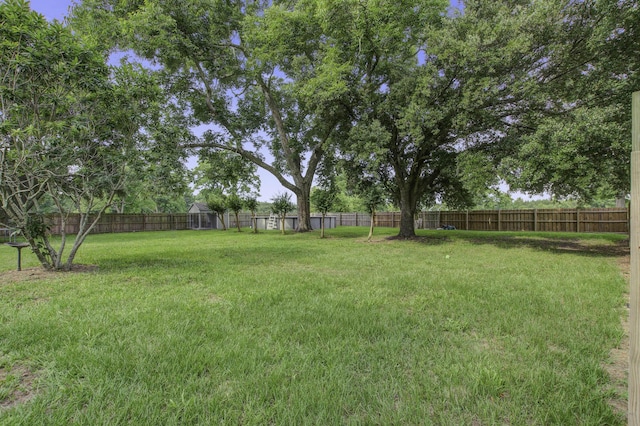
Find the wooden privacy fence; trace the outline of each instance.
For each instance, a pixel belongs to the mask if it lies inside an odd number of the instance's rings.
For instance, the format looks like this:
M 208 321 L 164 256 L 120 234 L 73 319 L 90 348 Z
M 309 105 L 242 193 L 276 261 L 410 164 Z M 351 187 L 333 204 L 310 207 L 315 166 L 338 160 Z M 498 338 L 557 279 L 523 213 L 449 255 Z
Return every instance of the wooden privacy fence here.
M 629 233 L 628 209 L 612 208 L 602 209 L 553 209 L 450 211 L 424 211 L 417 214 L 415 225 L 417 229 L 435 229 L 444 225 L 450 225 L 462 230 L 513 231 L 582 232 Z M 103 214 L 91 233 L 112 233 L 173 230 L 183 230 L 190 229 L 188 214 Z M 363 213 L 330 213 L 326 215 L 336 217 L 336 226 L 370 226 L 370 215 Z M 400 212 L 381 212 L 376 214 L 375 226 L 400 227 Z M 80 215 L 74 213 L 68 217 L 65 230 L 68 235 L 78 233 Z M 61 221 L 59 216 L 53 215 L 46 217 L 52 234 L 60 234 Z M 251 226 L 251 214 L 243 213 L 239 216 L 241 227 Z M 226 226 L 235 227 L 235 217 L 230 215 Z
M 441 225 L 452 225 L 459 229 L 473 230 L 514 231 L 576 232 L 629 233 L 628 209 L 543 209 L 521 210 L 476 211 L 460 212 L 440 212 L 439 220 Z
M 369 214 L 363 213 L 327 213 L 327 216 L 335 216 L 336 218 L 337 226 L 370 226 L 371 218 Z M 394 226 L 380 224 L 378 226 Z M 378 218 L 380 214 L 378 212 L 377 214 Z M 378 219 L 376 222 L 378 223 Z
M 548 209 L 502 210 L 440 211 L 424 211 L 417 214 L 415 226 L 419 229 L 434 229 L 446 225 L 450 225 L 462 230 L 509 231 L 581 232 L 628 233 L 629 229 L 628 209 L 624 208 L 603 208 L 599 209 Z M 370 226 L 370 215 L 361 213 L 330 213 L 337 217 L 337 226 Z M 375 226 L 399 227 L 400 221 L 400 212 L 382 212 L 376 214 Z
M 171 230 L 182 230 L 189 229 L 188 226 L 187 214 L 103 214 L 90 233 L 114 233 Z M 66 234 L 77 234 L 79 228 L 80 218 L 80 214 L 71 214 L 67 219 L 65 230 Z M 51 234 L 61 234 L 61 218 L 57 215 L 51 215 L 47 217 L 47 222 L 50 227 Z M 88 219 L 92 221 L 94 217 Z

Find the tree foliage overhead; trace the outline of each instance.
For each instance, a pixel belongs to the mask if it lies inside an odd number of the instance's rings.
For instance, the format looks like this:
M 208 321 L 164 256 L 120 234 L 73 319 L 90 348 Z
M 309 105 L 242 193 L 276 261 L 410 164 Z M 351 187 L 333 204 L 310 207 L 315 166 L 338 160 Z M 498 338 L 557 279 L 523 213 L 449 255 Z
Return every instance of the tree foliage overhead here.
M 549 84 L 539 87 L 538 91 L 558 103 L 558 113 L 536 116 L 523 123 L 523 130 L 515 143 L 507 144 L 498 170 L 512 188 L 531 193 L 546 192 L 557 198 L 574 198 L 587 203 L 598 197 L 623 198 L 629 192 L 629 134 L 631 114 L 630 92 L 640 89 L 638 71 L 640 67 L 640 14 L 637 2 L 620 2 L 609 0 L 590 0 L 582 2 L 572 2 L 564 9 L 565 17 L 555 33 L 549 37 L 556 44 L 544 63 L 547 68 L 561 70 L 562 74 Z

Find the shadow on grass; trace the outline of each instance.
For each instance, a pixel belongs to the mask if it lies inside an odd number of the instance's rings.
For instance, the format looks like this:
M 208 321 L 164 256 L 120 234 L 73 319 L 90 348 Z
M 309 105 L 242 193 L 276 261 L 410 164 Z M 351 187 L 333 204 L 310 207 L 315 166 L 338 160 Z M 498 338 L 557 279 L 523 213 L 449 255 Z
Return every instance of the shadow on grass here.
M 560 237 L 509 235 L 500 236 L 493 233 L 483 236 L 478 233 L 468 234 L 454 231 L 448 236 L 436 236 L 432 235 L 420 236 L 409 239 L 427 245 L 432 245 L 450 243 L 460 240 L 466 241 L 476 245 L 491 245 L 504 249 L 527 248 L 561 254 L 575 254 L 592 257 L 620 257 L 628 255 L 630 251 L 628 239 L 601 239 L 585 237 Z M 389 237 L 389 240 L 403 240 L 398 237 Z
M 315 249 L 306 248 L 303 257 L 296 246 L 289 246 L 283 245 L 279 247 L 270 247 L 266 249 L 262 247 L 222 247 L 213 249 L 209 248 L 204 252 L 193 250 L 163 251 L 139 253 L 133 256 L 124 257 L 116 255 L 102 258 L 100 264 L 100 270 L 115 270 L 124 271 L 132 269 L 171 269 L 180 268 L 186 270 L 201 270 L 208 268 L 244 268 L 252 266 L 286 264 L 293 259 L 299 260 L 303 258 L 313 259 L 317 253 Z

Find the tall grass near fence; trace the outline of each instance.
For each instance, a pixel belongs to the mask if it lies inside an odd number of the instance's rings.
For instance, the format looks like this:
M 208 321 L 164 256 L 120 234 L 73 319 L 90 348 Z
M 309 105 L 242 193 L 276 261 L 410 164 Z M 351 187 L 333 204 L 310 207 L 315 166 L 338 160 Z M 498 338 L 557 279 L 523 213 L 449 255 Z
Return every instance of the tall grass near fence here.
M 0 336 L 0 424 L 478 424 L 624 424 L 623 416 L 613 410 L 608 400 L 618 397 L 603 366 L 623 335 L 620 324 L 626 285 L 616 265 L 620 235 L 488 233 L 420 231 L 421 241 L 386 240 L 394 229 L 377 229 L 374 243 L 366 243 L 366 228 L 340 228 L 327 231 L 329 238 L 320 241 L 316 233 L 280 235 L 275 232 L 247 233 L 182 231 L 91 236 L 76 260 L 100 267 L 90 273 L 56 274 L 32 282 L 6 278 L 15 261 L 11 248 L 0 249 Z M 26 255 L 24 266 L 35 265 L 35 260 Z

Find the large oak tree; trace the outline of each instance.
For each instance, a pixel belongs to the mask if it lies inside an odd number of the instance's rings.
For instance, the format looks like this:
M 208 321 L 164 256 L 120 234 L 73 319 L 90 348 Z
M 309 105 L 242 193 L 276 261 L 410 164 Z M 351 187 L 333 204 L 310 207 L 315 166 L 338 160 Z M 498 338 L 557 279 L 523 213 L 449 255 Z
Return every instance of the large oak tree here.
M 414 237 L 414 216 L 419 206 L 440 201 L 459 206 L 473 202 L 469 184 L 479 174 L 495 185 L 499 163 L 512 176 L 535 176 L 535 180 L 520 179 L 521 187 L 545 189 L 541 182 L 552 182 L 553 165 L 565 164 L 560 180 L 571 189 L 581 185 L 585 179 L 571 179 L 577 164 L 583 163 L 582 170 L 610 170 L 621 155 L 620 144 L 613 142 L 621 127 L 609 120 L 615 120 L 615 112 L 602 105 L 598 111 L 590 108 L 598 94 L 616 92 L 624 74 L 618 71 L 616 83 L 604 82 L 594 70 L 609 41 L 627 37 L 626 30 L 615 20 L 604 25 L 611 13 L 623 7 L 620 2 L 602 1 L 571 2 L 562 0 L 549 0 L 541 2 L 515 1 L 469 1 L 464 2 L 464 11 L 439 16 L 437 20 L 422 22 L 414 11 L 420 9 L 421 2 L 406 4 L 345 1 L 356 29 L 351 36 L 358 67 L 366 83 L 360 87 L 356 122 L 343 149 L 350 172 L 381 181 L 401 210 L 400 237 Z M 614 71 L 601 61 L 601 77 Z M 580 108 L 587 108 L 591 123 L 586 122 Z M 594 128 L 599 119 L 608 122 L 596 132 Z M 590 130 L 592 134 L 577 140 L 576 135 Z M 594 80 L 604 87 L 597 91 L 592 88 Z M 572 89 L 580 89 L 580 95 L 568 96 Z M 535 146 L 541 138 L 550 143 Z M 561 120 L 573 127 L 566 131 Z M 612 151 L 617 152 L 618 158 L 606 155 Z M 574 158 L 564 154 L 570 150 Z M 575 146 L 566 149 L 569 141 Z M 558 161 L 548 161 L 551 155 Z
M 329 31 L 333 25 L 331 1 L 272 2 L 196 0 L 187 2 L 172 0 L 133 2 L 118 0 L 84 0 L 74 11 L 74 27 L 80 31 L 94 34 L 104 42 L 108 48 L 130 49 L 159 68 L 166 78 L 165 88 L 185 105 L 185 112 L 194 119 L 194 124 L 208 127 L 198 142 L 181 148 L 215 148 L 235 152 L 274 175 L 283 186 L 297 196 L 298 231 L 310 230 L 310 191 L 317 168 L 332 143 L 348 109 L 348 100 L 353 78 L 351 59 Z
M 500 2 L 466 2 L 464 14 L 419 15 L 414 10 L 434 10 L 423 2 L 414 1 L 408 4 L 361 2 L 351 9 L 359 29 L 352 37 L 357 40 L 358 65 L 367 82 L 361 87 L 356 122 L 343 149 L 350 171 L 381 181 L 401 211 L 400 237 L 414 237 L 414 216 L 419 206 L 441 201 L 460 206 L 470 203 L 471 198 L 464 186 L 464 171 L 458 167 L 461 154 L 471 150 L 482 150 L 503 140 L 510 119 L 528 109 L 541 107 L 539 98 L 524 95 L 536 61 L 544 52 L 537 52 L 534 38 L 538 31 L 533 25 L 548 25 L 544 13 L 532 7 L 516 11 Z

